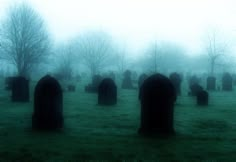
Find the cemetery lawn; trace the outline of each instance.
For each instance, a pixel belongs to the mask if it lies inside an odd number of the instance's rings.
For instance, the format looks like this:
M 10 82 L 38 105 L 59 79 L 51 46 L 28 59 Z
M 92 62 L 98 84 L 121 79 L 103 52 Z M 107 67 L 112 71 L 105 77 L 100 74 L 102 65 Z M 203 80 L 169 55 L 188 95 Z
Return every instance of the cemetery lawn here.
M 1 89 L 0 98 L 0 161 L 34 161 L 38 162 L 47 161 L 99 161 L 103 160 L 108 161 L 169 161 L 173 162 L 184 161 L 196 162 L 203 161 L 236 161 L 236 92 L 210 92 L 210 103 L 208 107 L 197 107 L 194 98 L 188 97 L 185 93 L 179 98 L 175 107 L 175 125 L 176 135 L 168 138 L 160 137 L 147 138 L 138 135 L 140 108 L 137 90 L 126 90 L 118 89 L 118 105 L 111 107 L 97 105 L 97 95 L 92 93 L 84 93 L 84 87 L 85 83 L 78 83 L 76 92 L 64 92 L 64 115 L 65 125 L 63 130 L 56 132 L 37 132 L 31 130 L 31 117 L 33 110 L 33 92 L 32 94 L 35 83 L 31 85 L 31 94 L 30 103 L 10 103 L 10 93 Z

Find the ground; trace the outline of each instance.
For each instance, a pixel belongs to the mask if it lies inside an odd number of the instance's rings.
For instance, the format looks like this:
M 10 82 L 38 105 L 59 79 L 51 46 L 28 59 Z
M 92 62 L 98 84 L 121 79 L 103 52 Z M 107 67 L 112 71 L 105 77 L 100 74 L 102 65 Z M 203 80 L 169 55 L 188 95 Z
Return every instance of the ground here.
M 136 133 L 139 127 L 140 111 L 140 105 L 138 99 L 138 90 L 126 90 L 118 89 L 118 104 L 112 107 L 106 106 L 97 106 L 97 94 L 85 93 L 84 88 L 85 83 L 77 83 L 77 90 L 75 93 L 71 92 L 64 92 L 64 111 L 65 125 L 63 131 L 53 132 L 36 132 L 31 130 L 31 118 L 33 110 L 33 92 L 34 84 L 31 85 L 31 98 L 29 103 L 11 103 L 10 98 L 10 93 L 1 89 L 0 98 L 0 161 L 91 161 L 167 161 L 176 162 L 189 161 L 193 162 L 204 161 L 236 161 L 236 98 L 235 100 L 236 92 L 210 92 L 210 102 L 208 107 L 200 107 L 196 106 L 195 99 L 187 96 L 185 91 L 178 99 L 175 108 L 175 125 L 176 135 L 168 138 L 158 137 L 148 138 L 140 136 Z

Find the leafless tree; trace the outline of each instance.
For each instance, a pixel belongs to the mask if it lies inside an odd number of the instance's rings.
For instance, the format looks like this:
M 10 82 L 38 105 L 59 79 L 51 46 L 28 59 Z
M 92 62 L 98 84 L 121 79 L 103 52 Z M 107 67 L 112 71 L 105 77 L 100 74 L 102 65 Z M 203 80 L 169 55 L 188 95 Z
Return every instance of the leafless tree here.
M 212 30 L 211 32 L 208 32 L 207 46 L 206 49 L 209 60 L 210 68 L 210 75 L 214 76 L 215 69 L 217 64 L 222 65 L 222 64 L 223 63 L 218 61 L 224 59 L 221 57 L 225 56 L 227 48 L 228 48 L 228 44 L 222 40 L 224 39 L 219 37 L 219 33 L 216 32 L 216 30 Z
M 90 71 L 92 76 L 96 74 L 99 74 L 101 70 L 111 64 L 111 58 L 113 50 L 113 44 L 111 38 L 107 33 L 103 32 L 98 32 L 94 31 L 96 32 L 88 32 L 81 36 L 78 40 L 78 52 L 80 55 L 82 60 L 87 67 Z
M 7 16 L 5 20 L 1 26 L 1 48 L 3 52 L 1 54 L 1 58 L 6 60 L 13 64 L 16 68 L 18 75 L 23 76 L 29 76 L 32 69 L 46 58 L 49 51 L 49 43 L 50 43 L 47 31 L 43 20 L 39 14 L 30 6 L 27 4 L 23 3 L 10 8 Z

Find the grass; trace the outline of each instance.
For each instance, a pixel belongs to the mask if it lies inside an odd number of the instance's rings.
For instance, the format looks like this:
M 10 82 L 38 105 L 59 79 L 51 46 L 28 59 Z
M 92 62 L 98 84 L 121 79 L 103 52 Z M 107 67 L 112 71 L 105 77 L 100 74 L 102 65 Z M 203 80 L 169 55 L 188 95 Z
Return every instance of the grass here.
M 193 162 L 204 161 L 236 161 L 236 98 L 235 100 L 236 92 L 210 92 L 210 105 L 207 107 L 197 107 L 194 99 L 184 94 L 178 98 L 175 108 L 175 129 L 177 133 L 175 136 L 168 138 L 147 138 L 138 135 L 140 108 L 137 90 L 126 90 L 118 89 L 118 103 L 115 107 L 101 106 L 97 106 L 97 98 L 96 94 L 84 93 L 84 87 L 85 83 L 78 83 L 76 93 L 64 92 L 64 110 L 65 126 L 63 130 L 59 132 L 36 132 L 31 130 L 31 117 L 33 110 L 33 99 L 28 103 L 12 103 L 9 98 L 10 93 L 0 89 L 0 161 L 63 161 L 165 161 L 176 162 L 189 161 Z M 35 86 L 33 82 L 32 88 Z

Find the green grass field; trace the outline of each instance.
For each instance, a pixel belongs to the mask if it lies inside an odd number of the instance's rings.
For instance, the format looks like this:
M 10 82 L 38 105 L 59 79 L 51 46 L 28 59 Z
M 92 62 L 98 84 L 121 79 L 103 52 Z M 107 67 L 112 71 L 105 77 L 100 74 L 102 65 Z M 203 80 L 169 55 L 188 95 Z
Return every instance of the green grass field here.
M 2 90 L 0 94 L 0 161 L 85 161 L 167 161 L 175 162 L 189 161 L 193 162 L 204 161 L 236 161 L 236 92 L 210 92 L 210 105 L 207 107 L 197 107 L 193 98 L 189 97 L 185 94 L 178 98 L 175 108 L 175 129 L 177 133 L 175 136 L 168 138 L 158 137 L 148 138 L 140 136 L 136 133 L 139 127 L 140 106 L 138 99 L 138 90 L 126 90 L 118 89 L 118 104 L 113 107 L 103 107 L 97 105 L 97 94 L 84 93 L 84 83 L 78 83 L 76 93 L 64 92 L 64 112 L 65 124 L 64 129 L 60 132 L 36 132 L 31 130 L 31 117 L 33 109 L 33 97 L 30 103 L 10 103 L 10 93 Z M 32 92 L 34 87 L 32 84 Z

